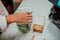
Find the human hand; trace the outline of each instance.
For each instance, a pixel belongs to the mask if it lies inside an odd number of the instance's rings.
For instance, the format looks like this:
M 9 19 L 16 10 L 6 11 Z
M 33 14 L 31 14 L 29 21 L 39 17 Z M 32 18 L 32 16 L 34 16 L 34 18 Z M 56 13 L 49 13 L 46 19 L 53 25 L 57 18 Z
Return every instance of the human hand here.
M 15 22 L 26 23 L 28 23 L 32 21 L 32 18 L 31 13 L 27 12 L 22 12 L 14 14 Z
M 10 15 L 6 16 L 8 23 L 16 22 L 19 23 L 28 23 L 32 22 L 32 18 L 31 13 L 27 12 L 20 12 Z

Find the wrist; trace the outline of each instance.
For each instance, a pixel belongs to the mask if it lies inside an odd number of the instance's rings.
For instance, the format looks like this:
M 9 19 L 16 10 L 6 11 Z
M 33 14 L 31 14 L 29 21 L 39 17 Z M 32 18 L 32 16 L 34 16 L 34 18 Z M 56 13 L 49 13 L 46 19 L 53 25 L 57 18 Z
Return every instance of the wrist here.
M 6 16 L 6 19 L 8 24 L 11 23 L 15 22 L 14 19 L 14 18 L 13 14 Z

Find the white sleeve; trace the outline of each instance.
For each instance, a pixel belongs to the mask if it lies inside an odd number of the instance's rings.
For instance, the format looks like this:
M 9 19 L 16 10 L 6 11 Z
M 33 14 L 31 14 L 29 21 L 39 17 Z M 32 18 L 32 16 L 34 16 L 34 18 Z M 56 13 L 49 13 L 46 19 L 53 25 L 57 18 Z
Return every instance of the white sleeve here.
M 0 26 L 1 30 L 0 31 L 3 32 L 6 30 L 7 26 L 7 22 L 5 16 L 0 15 Z
M 3 16 L 9 15 L 7 10 L 1 1 L 1 0 L 0 1 L 0 15 L 5 15 Z

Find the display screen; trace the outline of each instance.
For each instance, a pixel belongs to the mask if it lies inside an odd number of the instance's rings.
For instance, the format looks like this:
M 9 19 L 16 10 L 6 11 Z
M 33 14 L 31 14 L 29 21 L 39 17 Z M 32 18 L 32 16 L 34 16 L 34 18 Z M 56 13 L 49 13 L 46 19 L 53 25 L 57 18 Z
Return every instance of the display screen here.
M 60 0 L 49 0 L 53 5 L 59 8 L 60 8 Z
M 57 5 L 60 6 L 60 0 L 58 0 L 58 1 Z

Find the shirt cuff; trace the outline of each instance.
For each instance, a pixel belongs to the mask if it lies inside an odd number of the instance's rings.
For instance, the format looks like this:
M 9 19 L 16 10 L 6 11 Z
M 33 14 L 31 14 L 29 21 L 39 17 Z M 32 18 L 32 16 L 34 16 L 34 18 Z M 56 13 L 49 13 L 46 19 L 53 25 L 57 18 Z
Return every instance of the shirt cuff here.
M 4 32 L 6 30 L 7 26 L 7 22 L 5 16 L 0 15 L 0 29 L 1 27 L 0 32 Z

